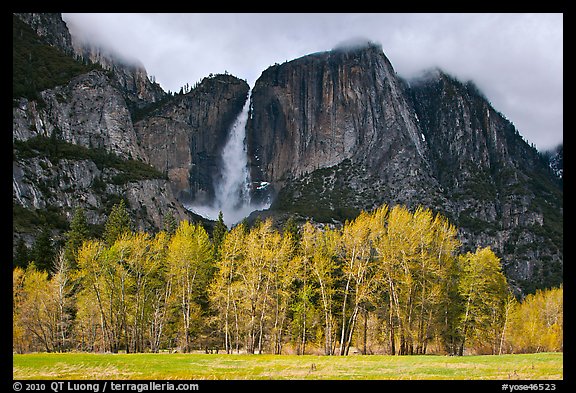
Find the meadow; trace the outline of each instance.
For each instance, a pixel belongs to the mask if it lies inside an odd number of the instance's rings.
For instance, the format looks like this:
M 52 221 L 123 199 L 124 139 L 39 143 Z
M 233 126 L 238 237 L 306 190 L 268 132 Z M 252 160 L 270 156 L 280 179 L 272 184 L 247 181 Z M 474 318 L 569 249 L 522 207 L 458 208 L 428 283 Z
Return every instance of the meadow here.
M 563 380 L 563 353 L 513 354 L 508 355 L 464 356 L 460 357 L 427 355 L 401 356 L 377 355 L 359 356 L 274 355 L 200 354 L 151 354 L 42 353 L 13 355 L 13 379 L 41 379 L 142 380 L 264 380 L 406 380 L 410 379 L 423 380 Z

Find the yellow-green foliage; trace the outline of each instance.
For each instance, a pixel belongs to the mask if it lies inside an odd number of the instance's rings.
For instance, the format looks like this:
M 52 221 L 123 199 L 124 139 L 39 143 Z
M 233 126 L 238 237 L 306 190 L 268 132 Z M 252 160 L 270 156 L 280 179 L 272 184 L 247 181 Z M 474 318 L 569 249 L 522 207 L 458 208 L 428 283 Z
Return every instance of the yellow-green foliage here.
M 534 294 L 529 295 L 520 303 L 516 303 L 511 311 L 505 335 L 506 351 L 510 353 L 525 353 L 559 351 L 563 351 L 563 286 L 542 291 L 538 291 Z
M 172 235 L 163 231 L 154 235 L 126 230 L 104 240 L 92 239 L 83 242 L 70 268 L 64 265 L 66 258 L 58 258 L 50 276 L 31 265 L 26 269 L 14 268 L 13 348 L 16 352 L 77 350 L 100 352 L 158 352 L 165 349 L 187 352 L 195 350 L 254 353 L 283 353 L 341 355 L 357 353 L 417 354 L 435 353 L 450 354 L 562 351 L 562 288 L 536 293 L 518 304 L 512 299 L 498 258 L 489 247 L 480 247 L 473 253 L 458 255 L 457 229 L 441 216 L 421 207 L 412 211 L 402 206 L 384 206 L 372 212 L 364 212 L 340 228 L 326 228 L 307 223 L 298 230 L 278 232 L 268 219 L 249 229 L 241 224 L 225 234 L 217 246 L 201 225 L 182 221 Z

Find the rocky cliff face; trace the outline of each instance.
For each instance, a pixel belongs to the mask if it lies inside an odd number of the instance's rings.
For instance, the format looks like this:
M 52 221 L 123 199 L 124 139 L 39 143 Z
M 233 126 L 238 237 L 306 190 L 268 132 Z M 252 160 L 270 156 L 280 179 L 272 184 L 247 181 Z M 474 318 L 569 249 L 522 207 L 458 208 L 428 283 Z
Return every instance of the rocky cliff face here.
M 181 220 L 190 217 L 173 195 L 169 182 L 161 172 L 147 164 L 148 152 L 142 149 L 132 121 L 138 106 L 150 105 L 161 98 L 159 94 L 153 95 L 154 84 L 126 83 L 129 67 L 111 66 L 108 70 L 94 67 L 65 81 L 47 82 L 43 85 L 57 85 L 34 93 L 35 98 L 13 97 L 13 177 L 14 239 L 22 238 L 31 243 L 38 231 L 39 222 L 45 221 L 54 231 L 54 236 L 58 238 L 76 207 L 83 207 L 90 224 L 102 225 L 113 204 L 124 198 L 133 218 L 136 229 L 150 230 L 163 228 L 165 217 L 171 215 Z M 74 52 L 68 30 L 58 14 L 17 14 L 23 21 L 29 24 L 38 34 L 36 39 L 28 32 L 25 50 L 33 56 L 43 50 L 43 46 L 52 45 L 62 50 L 59 54 L 52 51 L 51 67 L 69 66 L 72 58 L 79 57 Z M 147 79 L 145 71 L 134 71 L 132 81 Z M 52 220 L 37 220 L 38 217 L 52 217 Z M 146 90 L 152 95 L 144 95 Z M 22 217 L 30 218 L 27 222 Z
M 506 272 L 520 287 L 531 288 L 534 283 L 544 284 L 557 284 L 562 281 L 563 247 L 562 232 L 563 200 L 561 184 L 541 155 L 524 141 L 515 128 L 503 115 L 496 111 L 472 83 L 462 83 L 438 70 L 433 70 L 423 77 L 411 82 L 410 90 L 423 132 L 430 145 L 430 160 L 433 173 L 443 188 L 447 203 L 443 207 L 449 215 L 461 227 L 463 243 L 469 248 L 473 248 L 480 242 L 491 245 L 502 258 Z
M 246 82 L 230 75 L 218 75 L 205 78 L 188 93 L 172 95 L 164 92 L 159 85 L 151 81 L 143 67 L 104 50 L 76 40 L 69 33 L 59 14 L 16 14 L 15 25 L 25 38 L 15 42 L 24 46 L 20 52 L 23 58 L 38 57 L 34 67 L 43 67 L 41 53 L 48 53 L 54 58 L 50 65 L 54 70 L 61 66 L 71 68 L 68 79 L 49 80 L 51 74 L 41 74 L 41 86 L 54 86 L 30 91 L 36 84 L 25 84 L 23 90 L 27 96 L 15 96 L 13 108 L 13 175 L 14 239 L 23 238 L 30 244 L 39 230 L 39 222 L 47 220 L 57 238 L 64 230 L 76 207 L 83 207 L 90 223 L 102 226 L 113 204 L 122 199 L 126 201 L 137 229 L 156 230 L 164 227 L 166 217 L 173 216 L 178 220 L 199 218 L 183 209 L 183 204 L 191 199 L 214 199 L 213 180 L 221 165 L 219 161 L 230 127 L 246 101 L 249 88 Z M 33 67 L 20 67 L 22 72 L 40 75 Z M 58 47 L 57 54 L 45 46 Z M 20 21 L 32 28 L 32 32 L 27 31 Z M 26 74 L 17 80 L 26 80 Z
M 252 167 L 252 180 L 272 182 L 271 192 L 281 192 L 275 204 L 278 209 L 297 204 L 304 213 L 320 209 L 319 216 L 346 219 L 358 213 L 360 209 L 374 208 L 384 203 L 431 204 L 441 196 L 439 184 L 428 169 L 428 148 L 418 124 L 416 113 L 405 92 L 405 87 L 378 45 L 369 44 L 365 47 L 319 53 L 268 68 L 257 81 L 252 93 L 253 109 L 252 118 L 248 125 L 248 138 Z M 315 203 L 316 194 L 321 201 Z
M 104 49 L 89 43 L 80 41 L 73 37 L 72 42 L 75 54 L 83 60 L 98 64 L 105 70 L 109 71 L 110 76 L 114 81 L 117 88 L 123 95 L 127 102 L 128 106 L 132 112 L 139 110 L 153 103 L 158 102 L 167 97 L 166 94 L 158 84 L 150 80 L 144 67 L 137 60 L 131 61 L 123 59 L 120 55 L 114 54 Z
M 543 152 L 543 156 L 545 157 L 548 162 L 549 167 L 550 167 L 555 175 L 562 181 L 563 175 L 563 144 L 560 145 L 553 149 L 549 151 Z
M 230 127 L 241 110 L 247 98 L 249 87 L 247 83 L 233 76 L 220 74 L 209 78 L 204 78 L 198 86 L 188 93 L 177 97 L 147 114 L 145 118 L 137 122 L 135 126 L 141 146 L 148 154 L 149 163 L 166 174 L 170 180 L 174 192 L 183 203 L 192 200 L 200 202 L 214 200 L 214 177 L 222 165 L 219 161 Z
M 13 138 L 20 140 L 25 140 L 37 135 L 43 135 L 47 137 L 53 134 L 66 141 L 90 148 L 101 148 L 114 153 L 122 157 L 143 158 L 143 154 L 138 146 L 135 132 L 131 120 L 131 115 L 126 102 L 122 93 L 114 84 L 110 77 L 104 71 L 92 71 L 74 78 L 67 84 L 40 92 L 42 102 L 20 99 L 17 106 L 13 108 Z
M 16 13 L 15 15 L 33 29 L 39 37 L 45 40 L 48 44 L 58 48 L 64 53 L 71 56 L 74 55 L 74 48 L 72 42 L 72 38 L 66 24 L 62 19 L 60 14 L 54 13 Z
M 369 44 L 362 47 L 314 54 L 267 69 L 257 81 L 252 94 L 253 111 L 248 133 L 253 179 L 271 182 L 277 195 L 273 208 L 279 211 L 291 211 L 325 221 L 342 220 L 353 217 L 361 209 L 370 209 L 382 203 L 428 206 L 447 216 L 460 228 L 464 250 L 479 246 L 491 245 L 502 259 L 506 272 L 517 288 L 532 290 L 536 286 L 554 285 L 562 281 L 562 191 L 555 177 L 535 149 L 528 146 L 511 123 L 493 108 L 472 83 L 462 83 L 438 70 L 432 70 L 418 79 L 404 81 L 396 75 L 379 46 Z
M 408 166 L 406 170 L 422 166 L 426 151 L 419 132 L 414 111 L 408 104 L 401 84 L 379 46 L 372 45 L 361 49 L 338 50 L 316 54 L 268 68 L 257 81 L 252 95 L 253 109 L 248 135 L 254 175 L 281 185 L 283 181 L 322 168 L 333 166 L 347 159 L 364 164 L 371 168 L 387 171 L 391 160 L 404 161 Z

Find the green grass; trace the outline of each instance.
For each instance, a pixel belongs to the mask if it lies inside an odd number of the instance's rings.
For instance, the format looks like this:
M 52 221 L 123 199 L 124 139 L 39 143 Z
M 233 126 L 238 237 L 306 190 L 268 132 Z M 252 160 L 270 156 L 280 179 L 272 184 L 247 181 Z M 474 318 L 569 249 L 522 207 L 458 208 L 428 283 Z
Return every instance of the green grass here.
M 563 378 L 563 353 L 522 354 L 518 355 L 452 357 L 427 355 L 423 356 L 389 356 L 385 355 L 334 357 L 308 355 L 304 356 L 288 355 L 165 354 L 96 354 L 80 353 L 50 354 L 40 353 L 36 354 L 13 355 L 13 379 L 143 379 L 168 380 L 225 379 L 229 380 L 256 379 L 319 379 L 328 380 L 351 379 L 392 380 L 418 379 L 422 380 L 451 379 L 539 380 L 550 379 L 559 380 Z

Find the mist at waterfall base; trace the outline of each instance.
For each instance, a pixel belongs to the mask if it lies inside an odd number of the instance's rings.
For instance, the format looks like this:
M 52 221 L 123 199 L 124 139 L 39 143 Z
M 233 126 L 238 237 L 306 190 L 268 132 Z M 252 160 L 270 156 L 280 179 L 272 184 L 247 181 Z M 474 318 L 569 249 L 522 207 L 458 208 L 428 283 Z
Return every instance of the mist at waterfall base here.
M 221 158 L 221 172 L 214 178 L 215 199 L 210 205 L 192 203 L 183 207 L 210 220 L 217 220 L 220 211 L 222 211 L 224 222 L 229 228 L 242 220 L 255 210 L 267 209 L 271 204 L 252 204 L 250 196 L 250 174 L 248 168 L 247 150 L 245 141 L 247 120 L 249 115 L 250 101 L 250 93 L 243 108 L 230 129 L 227 141 L 222 151 Z

